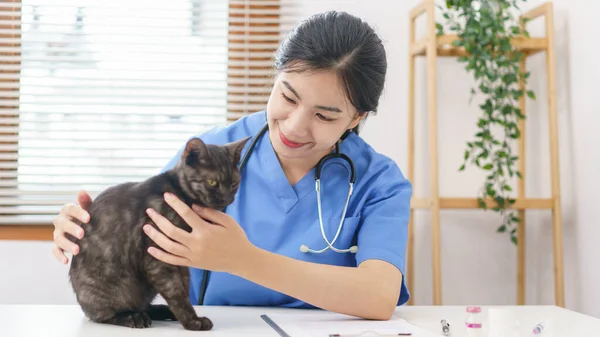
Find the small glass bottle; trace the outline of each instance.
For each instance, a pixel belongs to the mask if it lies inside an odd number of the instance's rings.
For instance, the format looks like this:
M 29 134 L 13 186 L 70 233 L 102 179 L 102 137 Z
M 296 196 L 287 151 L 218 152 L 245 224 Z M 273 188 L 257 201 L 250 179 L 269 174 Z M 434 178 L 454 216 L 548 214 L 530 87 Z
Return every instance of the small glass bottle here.
M 467 310 L 468 316 L 465 322 L 466 336 L 471 337 L 479 337 L 483 336 L 482 325 L 482 320 L 481 307 L 474 306 L 472 307 L 467 307 L 466 312 Z

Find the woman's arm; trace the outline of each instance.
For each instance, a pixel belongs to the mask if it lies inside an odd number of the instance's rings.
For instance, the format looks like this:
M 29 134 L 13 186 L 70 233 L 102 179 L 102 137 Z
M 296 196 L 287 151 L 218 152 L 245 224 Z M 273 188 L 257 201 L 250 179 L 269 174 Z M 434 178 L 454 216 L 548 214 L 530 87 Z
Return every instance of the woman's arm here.
M 233 274 L 263 286 L 288 295 L 326 310 L 360 317 L 368 319 L 389 319 L 395 310 L 401 286 L 402 274 L 396 267 L 389 263 L 379 260 L 366 260 L 357 267 L 344 267 L 313 263 L 294 259 L 251 246 L 244 262 L 238 264 L 237 269 L 232 270 Z
M 376 259 L 374 254 L 367 258 L 357 267 L 344 267 L 305 262 L 266 251 L 254 245 L 249 241 L 240 225 L 229 215 L 215 210 L 194 206 L 195 212 L 177 198 L 167 194 L 164 199 L 193 228 L 190 233 L 174 226 L 168 219 L 149 209 L 148 214 L 161 231 L 156 230 L 153 226 L 144 226 L 144 231 L 161 249 L 151 247 L 147 250 L 151 255 L 164 262 L 176 265 L 187 266 L 208 270 L 227 272 L 326 310 L 369 319 L 389 319 L 395 309 L 402 283 L 401 273 L 395 265 Z

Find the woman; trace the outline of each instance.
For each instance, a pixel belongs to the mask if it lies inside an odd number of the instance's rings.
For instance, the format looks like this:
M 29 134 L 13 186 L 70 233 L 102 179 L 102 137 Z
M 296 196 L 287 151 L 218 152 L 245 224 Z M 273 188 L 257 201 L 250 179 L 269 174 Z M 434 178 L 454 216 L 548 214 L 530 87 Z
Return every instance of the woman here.
M 358 134 L 358 128 L 368 115 L 376 110 L 384 84 L 387 65 L 385 51 L 380 39 L 370 27 L 359 19 L 343 12 L 329 12 L 310 17 L 295 28 L 281 45 L 275 56 L 277 76 L 265 111 L 254 113 L 226 127 L 214 129 L 199 136 L 207 143 L 222 144 L 250 136 L 254 139 L 266 123 L 269 129 L 257 142 L 242 172 L 242 181 L 235 201 L 224 212 L 202 209 L 192 210 L 178 200 L 168 201 L 186 220 L 194 230 L 191 234 L 176 230 L 172 224 L 159 215 L 151 216 L 165 234 L 151 228 L 145 233 L 164 250 L 148 250 L 154 257 L 168 263 L 189 266 L 191 273 L 190 299 L 193 304 L 304 307 L 316 307 L 335 312 L 371 319 L 389 319 L 397 305 L 405 304 L 409 295 L 403 280 L 411 190 L 411 185 L 391 159 L 374 151 Z M 357 245 L 358 251 L 337 252 L 331 249 L 322 253 L 306 252 L 306 247 L 317 250 L 327 246 L 321 234 L 315 185 L 315 166 L 320 159 L 334 150 L 337 142 L 341 152 L 352 159 L 356 174 L 356 180 L 339 236 L 333 246 L 341 250 Z M 345 206 L 349 180 L 348 164 L 341 160 L 332 160 L 322 167 L 321 200 L 324 230 L 330 242 L 335 235 Z M 64 237 L 65 231 L 81 239 L 85 230 L 70 221 L 75 218 L 88 222 L 90 217 L 85 211 L 92 199 L 84 192 L 79 192 L 77 204 L 65 205 L 55 221 L 54 253 L 59 262 L 69 262 L 63 252 L 78 253 L 78 246 Z M 172 168 L 178 158 L 177 153 L 164 169 Z

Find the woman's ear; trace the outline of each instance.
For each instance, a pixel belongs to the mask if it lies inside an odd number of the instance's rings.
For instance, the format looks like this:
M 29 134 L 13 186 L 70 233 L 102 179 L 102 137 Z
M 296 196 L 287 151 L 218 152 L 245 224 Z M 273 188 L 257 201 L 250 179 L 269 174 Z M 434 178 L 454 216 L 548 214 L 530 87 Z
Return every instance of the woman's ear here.
M 367 112 L 359 112 L 355 117 L 351 123 L 348 128 L 350 130 L 354 129 L 367 115 Z

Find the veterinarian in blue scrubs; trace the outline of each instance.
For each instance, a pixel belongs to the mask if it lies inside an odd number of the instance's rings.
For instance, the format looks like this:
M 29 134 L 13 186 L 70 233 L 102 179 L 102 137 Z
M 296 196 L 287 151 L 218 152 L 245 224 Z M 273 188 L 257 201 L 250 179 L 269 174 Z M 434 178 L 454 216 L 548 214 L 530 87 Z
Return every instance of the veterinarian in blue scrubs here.
M 394 161 L 376 151 L 358 135 L 358 129 L 368 115 L 375 111 L 384 85 L 387 65 L 385 51 L 380 39 L 367 24 L 346 13 L 329 12 L 313 16 L 299 25 L 282 45 L 275 56 L 276 78 L 266 109 L 246 116 L 228 126 L 215 128 L 198 136 L 206 143 L 223 144 L 251 136 L 242 153 L 243 157 L 256 137 L 256 143 L 242 171 L 241 183 L 234 202 L 223 212 L 204 209 L 191 209 L 178 200 L 167 200 L 172 207 L 182 215 L 193 229 L 192 234 L 173 232 L 174 226 L 156 217 L 166 235 L 154 229 L 146 232 L 163 250 L 152 250 L 148 253 L 167 263 L 189 266 L 191 271 L 190 301 L 194 304 L 259 306 L 314 307 L 365 318 L 388 319 L 397 305 L 405 304 L 409 297 L 404 278 L 411 186 Z M 318 197 L 315 187 L 315 169 L 320 159 L 334 151 L 337 142 L 340 152 L 352 160 L 356 178 L 339 235 L 332 246 L 346 251 L 327 250 L 318 253 L 305 249 L 318 250 L 328 247 L 321 232 Z M 345 208 L 351 165 L 339 158 L 327 160 L 321 169 L 321 205 L 323 232 L 330 243 L 335 237 Z M 55 257 L 64 263 L 68 261 L 63 252 L 77 253 L 78 247 L 64 237 L 64 231 L 81 237 L 83 229 L 69 220 L 83 217 L 85 205 L 89 203 L 89 196 L 81 191 L 78 196 L 79 206 L 66 205 L 55 221 Z M 175 154 L 164 170 L 174 167 L 180 153 Z M 204 283 L 205 270 L 211 271 Z M 260 135 L 266 124 L 269 130 Z M 203 284 L 206 290 L 200 299 Z

